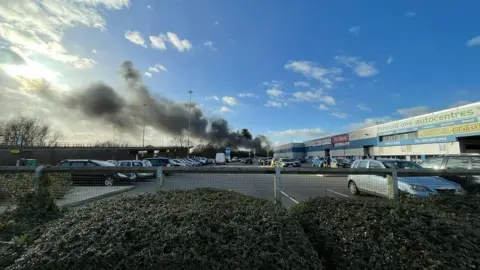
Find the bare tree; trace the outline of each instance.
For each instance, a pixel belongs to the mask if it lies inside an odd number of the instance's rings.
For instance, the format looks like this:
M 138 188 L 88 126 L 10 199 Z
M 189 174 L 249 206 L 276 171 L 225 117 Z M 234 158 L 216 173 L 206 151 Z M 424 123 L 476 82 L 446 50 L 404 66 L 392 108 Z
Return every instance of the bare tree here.
M 8 145 L 16 145 L 19 141 L 24 146 L 47 146 L 54 145 L 61 138 L 61 134 L 58 132 L 52 132 L 51 128 L 49 125 L 42 123 L 39 119 L 31 118 L 20 117 L 20 118 L 3 121 L 0 125 L 0 143 Z
M 187 145 L 187 141 L 188 141 L 187 137 L 186 137 L 182 135 L 179 135 L 175 137 L 171 140 L 171 144 L 172 146 L 181 147 L 186 147 Z

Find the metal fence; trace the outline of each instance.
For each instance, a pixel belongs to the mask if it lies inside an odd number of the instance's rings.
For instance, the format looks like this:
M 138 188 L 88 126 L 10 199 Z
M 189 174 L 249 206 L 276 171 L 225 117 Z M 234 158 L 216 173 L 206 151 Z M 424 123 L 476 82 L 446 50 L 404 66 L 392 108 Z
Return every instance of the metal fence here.
M 159 167 L 40 167 L 0 167 L 0 212 L 15 206 L 17 198 L 29 192 L 36 192 L 42 185 L 50 190 L 58 205 L 62 207 L 74 206 L 122 193 L 127 195 L 148 192 L 152 193 L 176 189 L 188 189 L 208 187 L 234 191 L 280 203 L 287 207 L 311 197 L 325 196 L 343 199 L 380 199 L 384 198 L 395 199 L 402 195 L 413 196 L 429 196 L 433 194 L 480 194 L 480 170 L 434 170 L 420 169 L 414 170 L 368 169 L 306 168 L 267 168 L 252 166 L 226 167 L 218 166 L 192 167 L 183 168 L 175 167 L 163 168 Z

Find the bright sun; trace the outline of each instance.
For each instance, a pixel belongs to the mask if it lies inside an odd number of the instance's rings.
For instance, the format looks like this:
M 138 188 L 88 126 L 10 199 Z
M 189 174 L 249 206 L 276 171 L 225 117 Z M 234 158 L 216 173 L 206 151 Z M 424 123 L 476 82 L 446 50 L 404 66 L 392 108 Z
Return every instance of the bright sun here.
M 29 79 L 44 79 L 51 82 L 54 82 L 58 76 L 61 76 L 61 74 L 57 72 L 51 70 L 44 65 L 33 61 L 28 61 L 28 64 L 22 65 L 0 64 L 0 67 L 4 72 L 13 77 L 23 77 Z

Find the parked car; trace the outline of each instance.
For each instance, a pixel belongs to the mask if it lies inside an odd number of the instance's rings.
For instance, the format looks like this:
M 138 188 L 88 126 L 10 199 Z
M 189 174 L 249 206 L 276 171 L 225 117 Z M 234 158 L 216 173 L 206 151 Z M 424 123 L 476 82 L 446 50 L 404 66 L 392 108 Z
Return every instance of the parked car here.
M 278 165 L 281 167 L 301 167 L 301 166 L 300 162 L 295 162 L 293 159 L 289 158 L 280 158 L 278 161 Z
M 203 165 L 207 165 L 208 163 L 208 159 L 204 157 L 198 157 L 197 160 Z
M 243 161 L 244 164 L 253 164 L 253 159 L 249 157 L 250 158 L 245 158 Z
M 331 167 L 334 168 L 350 168 L 351 164 L 348 160 L 339 158 L 335 158 L 331 159 Z
M 325 160 L 322 156 L 322 158 L 315 157 L 317 158 L 313 158 L 312 161 L 312 167 L 322 167 L 322 163 L 323 164 Z
M 146 163 L 145 161 L 139 160 L 121 160 L 116 162 L 116 166 L 123 167 L 152 167 L 152 165 L 150 162 Z M 137 172 L 139 173 L 135 173 L 137 178 L 139 179 L 154 178 L 156 177 L 156 173 L 152 172 Z
M 419 176 L 414 177 L 398 177 L 398 189 L 411 195 L 415 196 L 426 197 L 431 195 L 444 194 L 464 194 L 465 190 L 459 184 L 437 176 Z M 357 195 L 360 193 L 367 193 L 387 197 L 389 196 L 389 192 L 387 180 L 387 175 L 348 175 L 347 184 L 349 189 L 352 194 Z M 421 169 L 422 167 L 413 162 L 401 160 L 396 160 L 392 159 L 384 160 L 365 159 L 356 161 L 352 164 L 351 168 L 389 169 Z
M 184 162 L 178 159 L 170 159 L 169 161 L 169 165 L 173 167 L 186 167 L 188 166 L 187 163 Z
M 112 186 L 117 184 L 124 183 L 130 184 L 136 179 L 136 175 L 133 173 L 110 172 L 89 170 L 91 171 L 73 171 L 71 174 L 71 178 L 74 185 L 99 185 Z M 98 166 L 107 167 L 116 167 L 111 163 L 106 161 L 85 159 L 66 159 L 68 160 L 63 160 L 56 166 L 63 167 L 94 167 Z
M 187 158 L 186 160 L 191 162 L 194 166 L 201 166 L 202 164 L 202 163 L 192 158 Z
M 456 155 L 447 155 L 429 158 L 419 164 L 424 168 L 428 168 L 438 170 L 448 169 L 467 170 L 480 169 L 480 154 L 458 154 Z M 472 194 L 480 195 L 480 175 L 442 175 L 440 172 L 441 177 L 460 184 L 466 191 Z

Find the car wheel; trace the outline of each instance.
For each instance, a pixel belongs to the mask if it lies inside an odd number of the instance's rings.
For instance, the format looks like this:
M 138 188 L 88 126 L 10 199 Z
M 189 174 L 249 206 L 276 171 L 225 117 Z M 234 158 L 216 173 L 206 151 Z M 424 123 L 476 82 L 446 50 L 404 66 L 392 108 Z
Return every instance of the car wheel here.
M 111 176 L 107 176 L 104 180 L 104 185 L 107 186 L 113 186 L 114 184 L 114 178 Z
M 359 192 L 357 187 L 354 181 L 350 180 L 348 184 L 348 187 L 350 191 L 353 195 L 359 195 L 360 192 Z

